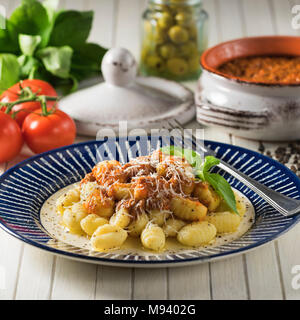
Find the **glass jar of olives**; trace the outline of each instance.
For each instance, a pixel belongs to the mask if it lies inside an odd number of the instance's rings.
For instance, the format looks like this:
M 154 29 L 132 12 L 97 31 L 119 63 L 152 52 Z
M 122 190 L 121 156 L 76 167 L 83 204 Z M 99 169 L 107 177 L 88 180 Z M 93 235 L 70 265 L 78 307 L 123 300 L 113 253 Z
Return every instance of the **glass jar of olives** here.
M 208 15 L 202 8 L 202 0 L 149 0 L 148 7 L 143 15 L 142 28 L 142 37 L 140 69 L 141 74 L 161 77 L 178 81 L 198 79 L 201 71 L 199 60 L 202 53 L 207 47 L 207 25 Z

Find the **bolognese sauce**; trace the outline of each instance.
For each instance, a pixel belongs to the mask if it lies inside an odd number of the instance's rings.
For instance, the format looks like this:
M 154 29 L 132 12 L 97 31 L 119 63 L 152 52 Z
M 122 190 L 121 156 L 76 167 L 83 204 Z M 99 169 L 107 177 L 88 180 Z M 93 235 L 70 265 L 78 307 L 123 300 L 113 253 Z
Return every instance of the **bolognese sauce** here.
M 246 81 L 275 84 L 300 84 L 300 56 L 295 56 L 291 57 L 287 56 L 255 56 L 251 57 L 238 58 L 225 63 L 217 69 L 224 74 L 239 78 Z

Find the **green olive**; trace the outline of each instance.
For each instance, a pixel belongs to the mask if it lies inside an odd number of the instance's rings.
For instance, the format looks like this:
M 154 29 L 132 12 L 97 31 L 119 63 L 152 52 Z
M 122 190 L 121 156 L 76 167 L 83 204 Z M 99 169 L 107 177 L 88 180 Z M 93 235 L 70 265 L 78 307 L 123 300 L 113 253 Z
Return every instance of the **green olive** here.
M 146 63 L 148 67 L 154 69 L 158 71 L 162 71 L 164 68 L 164 62 L 159 56 L 151 55 L 153 56 L 149 56 L 146 60 Z
M 175 56 L 176 50 L 175 46 L 169 43 L 160 46 L 159 51 L 160 56 L 165 59 L 173 58 Z
M 179 12 L 175 17 L 175 19 L 178 25 L 185 27 L 187 27 L 193 22 L 192 17 L 190 14 L 183 12 Z
M 157 26 L 155 30 L 155 32 L 153 36 L 153 41 L 158 45 L 162 44 L 167 41 L 167 35 L 164 30 L 163 30 Z
M 184 28 L 176 25 L 170 28 L 168 34 L 171 40 L 176 44 L 182 44 L 186 42 L 188 40 L 189 36 L 188 31 Z
M 169 5 L 167 4 L 157 4 L 156 9 L 157 7 L 157 11 L 171 13 L 171 10 Z M 165 2 L 168 3 L 168 1 Z
M 197 55 L 197 47 L 196 43 L 192 41 L 188 41 L 188 42 L 182 45 L 179 45 L 177 48 L 177 55 L 180 57 L 191 58 L 192 56 Z
M 197 37 L 198 32 L 197 28 L 195 24 L 191 25 L 188 29 L 188 31 L 190 39 L 196 39 Z
M 170 28 L 173 24 L 173 18 L 171 14 L 167 12 L 163 12 L 161 17 L 159 18 L 157 22 L 158 26 L 162 28 L 162 29 L 166 29 Z
M 178 58 L 172 58 L 167 61 L 167 67 L 169 72 L 177 76 L 184 75 L 188 70 L 188 65 L 185 61 L 185 60 Z
M 188 62 L 189 71 L 192 73 L 198 71 L 200 69 L 199 58 L 200 57 L 193 57 L 189 59 Z

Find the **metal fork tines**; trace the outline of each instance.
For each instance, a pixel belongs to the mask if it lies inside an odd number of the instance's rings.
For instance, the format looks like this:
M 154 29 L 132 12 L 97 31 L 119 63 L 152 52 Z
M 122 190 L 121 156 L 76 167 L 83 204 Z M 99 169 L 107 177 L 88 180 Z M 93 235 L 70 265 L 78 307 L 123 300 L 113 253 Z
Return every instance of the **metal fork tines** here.
M 281 214 L 287 217 L 300 213 L 300 201 L 295 199 L 290 198 L 284 195 L 269 188 L 246 175 L 235 168 L 221 159 L 218 167 L 225 171 L 240 181 L 245 185 L 251 189 L 256 193 Z M 199 142 L 194 134 L 189 131 L 185 131 L 184 133 L 189 136 L 192 141 L 194 148 L 198 147 L 203 151 L 205 155 L 212 155 L 216 156 L 216 153 L 202 143 Z M 167 122 L 163 128 L 177 130 L 181 133 L 181 137 L 183 137 L 183 131 L 184 129 L 180 123 L 176 120 L 172 120 Z

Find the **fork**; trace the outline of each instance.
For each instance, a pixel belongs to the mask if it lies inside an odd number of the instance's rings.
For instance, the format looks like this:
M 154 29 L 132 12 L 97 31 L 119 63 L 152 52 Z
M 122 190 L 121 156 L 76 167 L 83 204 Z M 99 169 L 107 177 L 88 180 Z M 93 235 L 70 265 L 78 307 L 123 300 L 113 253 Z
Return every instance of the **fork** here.
M 269 188 L 246 175 L 233 167 L 221 159 L 220 160 L 218 167 L 227 172 L 235 178 L 251 189 L 256 193 L 280 213 L 286 217 L 292 216 L 300 212 L 300 200 L 293 199 L 286 196 Z M 184 133 L 190 137 L 192 141 L 194 146 L 196 146 L 203 151 L 205 155 L 209 155 L 216 156 L 215 152 L 209 148 L 201 144 L 197 143 L 197 139 L 193 134 L 189 132 Z M 165 122 L 167 124 L 162 126 L 165 129 L 174 129 L 180 132 L 181 137 L 183 137 L 183 132 L 184 128 L 182 126 L 176 119 Z

